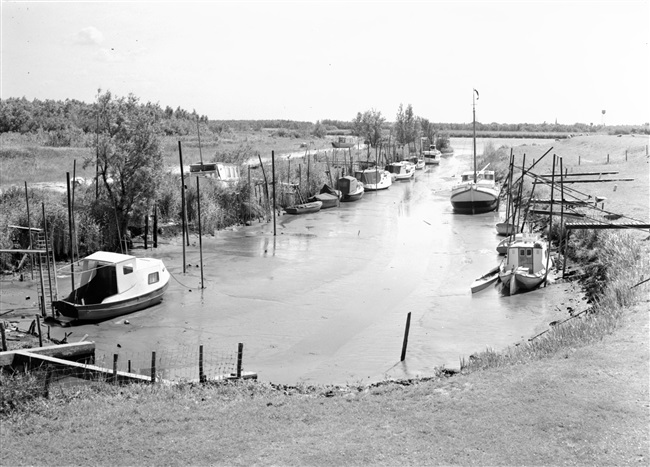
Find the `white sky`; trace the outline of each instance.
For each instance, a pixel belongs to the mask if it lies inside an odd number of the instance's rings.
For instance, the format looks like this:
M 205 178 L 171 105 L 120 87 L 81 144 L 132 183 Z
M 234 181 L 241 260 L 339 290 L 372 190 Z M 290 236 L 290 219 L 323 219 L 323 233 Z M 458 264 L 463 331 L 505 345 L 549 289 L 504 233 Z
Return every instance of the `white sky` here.
M 599 123 L 614 124 L 641 124 L 650 121 L 650 0 L 634 1 L 331 1 L 265 1 L 33 2 L 1 0 L 1 98 L 16 97 L 94 102 L 99 88 L 122 97 L 132 92 L 142 100 L 196 111 L 213 119 L 283 119 L 313 121 L 325 118 L 351 121 L 359 111 L 376 109 L 392 122 L 400 104 L 412 104 L 415 114 L 435 122 L 471 122 L 472 88 L 478 89 L 477 120 L 484 123 Z

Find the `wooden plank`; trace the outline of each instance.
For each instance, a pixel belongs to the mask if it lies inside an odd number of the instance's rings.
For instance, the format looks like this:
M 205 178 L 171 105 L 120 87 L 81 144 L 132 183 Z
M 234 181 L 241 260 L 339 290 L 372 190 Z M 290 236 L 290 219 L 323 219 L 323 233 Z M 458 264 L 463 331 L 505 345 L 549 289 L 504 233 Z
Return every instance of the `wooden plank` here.
M 27 254 L 45 254 L 47 250 L 43 249 L 0 249 L 0 253 L 7 253 L 12 254 L 16 253 Z
M 114 374 L 112 369 L 104 368 L 93 365 L 80 363 L 39 354 L 28 351 L 21 350 L 15 352 L 17 358 L 23 362 L 29 362 L 32 366 L 35 360 L 41 363 L 53 365 L 67 369 L 72 373 L 72 376 L 83 378 L 91 377 L 94 379 L 101 378 L 107 380 L 112 380 Z M 122 371 L 116 371 L 117 383 L 135 382 L 142 383 L 151 383 L 151 377 Z
M 574 176 L 584 176 L 605 175 L 609 175 L 618 174 L 620 171 L 604 171 L 600 172 L 584 172 L 568 173 L 557 175 L 559 174 L 555 174 L 555 178 L 561 177 Z M 539 177 L 552 178 L 554 174 L 544 174 L 542 175 L 538 175 Z
M 646 223 L 609 223 L 605 222 L 601 223 L 577 222 L 570 223 L 566 223 L 565 226 L 568 229 L 623 229 L 627 228 L 640 229 L 650 229 L 650 224 Z
M 22 352 L 27 351 L 33 354 L 47 356 L 64 359 L 67 358 L 82 358 L 88 356 L 94 356 L 95 352 L 95 342 L 76 342 L 78 343 L 73 343 L 29 349 L 20 349 L 0 352 L 0 366 L 12 366 L 16 352 Z
M 589 183 L 615 182 L 629 181 L 633 181 L 636 179 L 632 178 L 606 179 L 569 180 L 564 180 L 556 176 L 555 183 L 560 184 Z M 549 184 L 551 181 L 545 178 L 543 179 L 535 179 L 533 183 L 540 183 Z

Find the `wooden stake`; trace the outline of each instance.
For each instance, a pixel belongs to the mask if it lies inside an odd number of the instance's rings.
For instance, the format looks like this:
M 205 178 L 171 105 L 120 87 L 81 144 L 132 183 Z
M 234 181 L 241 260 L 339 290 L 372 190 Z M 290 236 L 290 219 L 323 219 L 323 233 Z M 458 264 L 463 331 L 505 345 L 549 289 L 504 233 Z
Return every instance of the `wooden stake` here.
M 43 346 L 43 342 L 41 332 L 40 316 L 38 315 L 36 315 L 36 321 L 38 334 L 39 342 L 39 347 L 41 347 Z
M 203 345 L 199 345 L 199 380 L 201 383 L 205 382 L 205 377 L 203 363 Z
M 113 354 L 113 384 L 117 384 L 117 368 L 118 354 Z
M 1 343 L 1 347 L 2 351 L 7 351 L 7 346 L 5 330 L 4 323 L 0 321 L 0 331 Z
M 202 242 L 201 219 L 201 207 L 200 198 L 199 181 L 200 177 L 198 176 L 196 177 L 197 185 L 197 206 L 198 228 L 199 239 L 200 261 L 201 283 L 200 289 L 204 288 L 203 258 L 202 253 Z
M 407 317 L 404 335 L 401 356 L 400 362 L 405 360 L 408 342 L 408 338 L 409 334 L 411 317 L 411 312 L 407 313 Z
M 238 346 L 237 366 L 236 375 L 238 379 L 241 378 L 242 370 L 243 350 L 243 343 L 239 343 Z
M 155 383 L 156 373 L 156 352 L 154 351 L 152 352 L 151 363 L 151 382 L 154 383 Z

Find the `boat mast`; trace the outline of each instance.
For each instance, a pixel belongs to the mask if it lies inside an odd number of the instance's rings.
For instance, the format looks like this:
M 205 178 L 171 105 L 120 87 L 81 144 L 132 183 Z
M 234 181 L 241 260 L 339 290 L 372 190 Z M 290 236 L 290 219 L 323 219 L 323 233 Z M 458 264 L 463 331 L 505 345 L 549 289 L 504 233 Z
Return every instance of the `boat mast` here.
M 478 183 L 477 182 L 477 174 L 476 145 L 476 131 L 475 108 L 475 100 L 478 100 L 478 92 L 474 88 L 473 99 L 473 147 L 474 169 L 474 184 Z

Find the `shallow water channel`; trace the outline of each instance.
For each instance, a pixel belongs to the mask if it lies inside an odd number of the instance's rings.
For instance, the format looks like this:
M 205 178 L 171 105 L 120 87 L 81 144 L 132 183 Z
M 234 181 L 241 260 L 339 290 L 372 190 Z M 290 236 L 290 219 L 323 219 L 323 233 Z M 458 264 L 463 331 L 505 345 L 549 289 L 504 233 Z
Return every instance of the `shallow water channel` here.
M 406 378 L 431 375 L 436 367 L 458 368 L 460 359 L 489 347 L 498 350 L 523 341 L 547 329 L 550 322 L 566 315 L 566 306 L 579 299 L 575 284 L 557 284 L 508 298 L 492 287 L 471 295 L 470 283 L 498 264 L 496 227 L 498 212 L 471 216 L 453 214 L 449 200 L 450 189 L 459 173 L 471 167 L 471 144 L 458 147 L 454 156 L 442 158 L 441 164 L 418 172 L 414 180 L 394 183 L 388 190 L 366 193 L 361 200 L 303 216 L 284 215 L 276 219 L 277 234 L 273 236 L 273 223 L 263 223 L 202 237 L 205 289 L 200 289 L 200 277 L 198 237 L 187 250 L 188 271 L 183 273 L 181 243 L 162 244 L 157 250 L 135 251 L 138 256 L 161 257 L 173 276 L 162 304 L 118 319 L 73 327 L 75 337 L 85 336 L 96 343 L 98 354 L 121 354 L 121 359 L 158 350 L 204 346 L 206 353 L 213 349 L 236 351 L 238 342 L 244 344 L 244 369 L 258 373 L 259 379 L 279 383 L 340 384 L 373 382 L 387 378 Z M 406 361 L 400 362 L 407 313 L 412 312 Z

